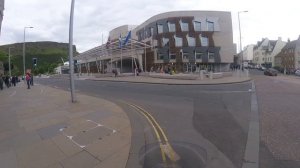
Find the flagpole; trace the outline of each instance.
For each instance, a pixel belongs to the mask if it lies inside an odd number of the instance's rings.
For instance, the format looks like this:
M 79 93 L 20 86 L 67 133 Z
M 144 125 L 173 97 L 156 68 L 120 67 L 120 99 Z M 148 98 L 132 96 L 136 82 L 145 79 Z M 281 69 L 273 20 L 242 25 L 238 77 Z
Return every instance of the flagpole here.
M 122 43 L 121 46 L 121 62 L 120 73 L 122 73 Z

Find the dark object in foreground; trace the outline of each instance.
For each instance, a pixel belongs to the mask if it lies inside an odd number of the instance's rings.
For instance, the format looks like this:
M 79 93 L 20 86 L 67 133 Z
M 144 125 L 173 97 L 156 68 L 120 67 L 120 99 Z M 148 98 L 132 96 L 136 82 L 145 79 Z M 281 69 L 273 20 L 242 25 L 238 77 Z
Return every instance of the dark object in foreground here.
M 271 76 L 277 76 L 278 72 L 278 71 L 272 68 L 269 68 L 264 71 L 264 75 Z

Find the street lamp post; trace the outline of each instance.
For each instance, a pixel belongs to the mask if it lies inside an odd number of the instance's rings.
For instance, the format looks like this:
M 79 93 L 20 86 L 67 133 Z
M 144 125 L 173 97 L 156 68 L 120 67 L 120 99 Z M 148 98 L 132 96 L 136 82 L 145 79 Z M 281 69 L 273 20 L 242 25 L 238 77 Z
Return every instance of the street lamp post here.
M 70 19 L 69 28 L 69 60 L 70 76 L 70 84 L 71 96 L 71 100 L 73 103 L 76 102 L 75 95 L 74 77 L 74 69 L 73 52 L 73 24 L 74 8 L 75 0 L 72 0 L 71 3 Z
M 11 78 L 11 58 L 10 60 L 11 54 L 10 49 L 15 47 L 9 47 L 9 75 Z
M 29 28 L 34 28 L 30 26 L 31 27 L 24 27 L 24 37 L 23 41 L 24 39 L 23 44 L 23 75 L 25 78 L 25 69 L 26 71 L 25 64 L 25 39 L 26 35 L 25 37 L 26 29 Z
M 239 28 L 240 42 L 240 51 L 242 63 L 242 71 L 244 69 L 243 62 L 242 46 L 241 33 L 240 18 L 240 13 L 245 13 L 249 11 L 239 11 L 238 14 L 238 18 Z

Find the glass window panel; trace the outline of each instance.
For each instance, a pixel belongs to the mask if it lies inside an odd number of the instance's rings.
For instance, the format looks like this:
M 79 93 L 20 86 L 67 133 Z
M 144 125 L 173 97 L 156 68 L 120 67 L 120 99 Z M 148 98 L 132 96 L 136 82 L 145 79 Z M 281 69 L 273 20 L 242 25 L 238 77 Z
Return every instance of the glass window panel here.
M 163 25 L 159 24 L 157 24 L 157 29 L 159 34 L 162 33 L 163 33 Z
M 203 46 L 208 46 L 209 42 L 208 37 L 203 37 L 205 36 L 200 35 L 200 39 L 202 47 Z
M 169 53 L 169 59 L 174 60 L 176 59 L 176 54 L 174 53 Z
M 182 53 L 183 55 L 182 54 L 183 58 L 184 59 L 189 59 L 189 54 L 184 52 Z
M 162 53 L 158 53 L 157 56 L 157 60 L 163 60 L 164 59 L 164 55 Z
M 194 37 L 187 36 L 188 46 L 192 47 L 196 45 L 196 42 Z
M 183 41 L 181 37 L 174 36 L 175 42 L 175 46 L 178 47 L 182 47 L 183 43 Z
M 162 45 L 164 46 L 168 46 L 169 44 L 169 38 L 162 38 Z
M 205 53 L 199 52 L 195 52 L 195 58 L 198 59 L 202 59 L 204 54 Z
M 207 30 L 210 31 L 214 31 L 214 22 L 207 21 Z
M 208 52 L 208 55 L 209 59 L 215 59 L 215 54 L 212 52 Z
M 180 21 L 181 29 L 183 31 L 189 31 L 189 27 L 187 22 Z
M 201 31 L 201 22 L 195 21 L 194 22 L 194 27 L 195 31 Z
M 175 32 L 176 30 L 176 28 L 175 23 L 168 22 L 169 33 L 170 32 Z

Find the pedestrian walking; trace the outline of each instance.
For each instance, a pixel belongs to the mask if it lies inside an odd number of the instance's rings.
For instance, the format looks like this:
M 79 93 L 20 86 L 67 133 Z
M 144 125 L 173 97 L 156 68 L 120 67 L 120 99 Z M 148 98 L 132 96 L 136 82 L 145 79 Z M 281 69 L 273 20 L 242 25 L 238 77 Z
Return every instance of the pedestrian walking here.
M 30 89 L 30 79 L 31 81 L 30 77 L 30 73 L 26 73 L 25 79 L 27 83 L 27 87 L 28 85 L 27 89 Z
M 8 89 L 10 86 L 10 77 L 7 75 L 5 78 L 5 84 Z
M 13 86 L 16 86 L 17 78 L 16 76 L 13 76 L 11 82 Z
M 30 74 L 30 85 L 33 86 L 33 74 Z
M 2 74 L 0 74 L 0 90 L 3 90 L 3 81 L 4 83 L 3 79 Z

